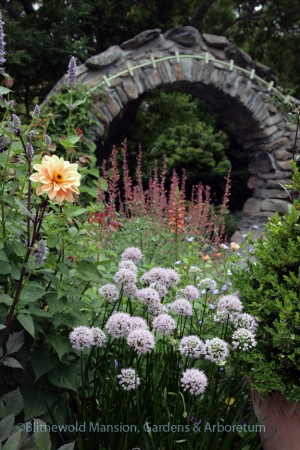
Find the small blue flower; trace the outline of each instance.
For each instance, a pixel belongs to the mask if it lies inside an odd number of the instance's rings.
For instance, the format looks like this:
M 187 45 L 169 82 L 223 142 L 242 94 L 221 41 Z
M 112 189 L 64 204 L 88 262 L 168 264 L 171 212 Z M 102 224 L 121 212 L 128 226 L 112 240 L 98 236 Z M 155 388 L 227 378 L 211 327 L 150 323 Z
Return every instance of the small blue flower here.
M 210 309 L 213 310 L 217 307 L 216 306 L 210 303 L 209 306 Z
M 211 292 L 215 295 L 217 295 L 221 292 L 217 289 L 216 289 Z
M 226 283 L 221 287 L 221 291 L 227 291 L 229 287 L 230 286 Z
M 193 242 L 194 241 L 194 237 L 189 237 L 185 239 L 187 240 L 185 241 L 189 242 Z

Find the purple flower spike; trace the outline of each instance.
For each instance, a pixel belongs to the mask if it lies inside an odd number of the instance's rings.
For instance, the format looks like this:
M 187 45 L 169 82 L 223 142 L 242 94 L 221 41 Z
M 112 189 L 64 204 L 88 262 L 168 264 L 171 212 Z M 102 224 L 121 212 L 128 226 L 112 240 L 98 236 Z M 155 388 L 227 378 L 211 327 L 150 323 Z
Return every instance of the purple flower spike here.
M 77 66 L 76 62 L 76 58 L 73 56 L 72 56 L 69 62 L 68 68 L 67 81 L 68 87 L 73 88 L 76 86 L 77 79 L 76 72 Z
M 0 66 L 4 66 L 2 65 L 6 62 L 5 55 L 5 43 L 4 38 L 5 36 L 3 27 L 4 23 L 2 19 L 2 15 L 0 11 Z M 4 71 L 4 67 L 0 67 L 0 72 L 2 72 Z

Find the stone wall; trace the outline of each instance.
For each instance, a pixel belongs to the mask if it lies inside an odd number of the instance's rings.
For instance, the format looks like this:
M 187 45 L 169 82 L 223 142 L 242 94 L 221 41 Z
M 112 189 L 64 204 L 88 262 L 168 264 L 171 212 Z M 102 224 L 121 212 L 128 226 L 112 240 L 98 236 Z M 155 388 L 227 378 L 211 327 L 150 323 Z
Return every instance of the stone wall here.
M 101 119 L 97 118 L 97 125 L 93 129 L 96 139 L 102 135 L 104 130 L 126 105 L 147 91 L 160 87 L 165 89 L 185 91 L 207 102 L 223 123 L 228 132 L 234 135 L 245 151 L 245 161 L 251 174 L 247 184 L 253 193 L 244 206 L 245 223 L 261 221 L 275 212 L 284 213 L 288 211 L 287 192 L 279 185 L 287 183 L 291 175 L 290 161 L 295 138 L 295 127 L 291 125 L 287 117 L 281 113 L 271 100 L 274 93 L 278 96 L 280 91 L 276 90 L 276 76 L 271 69 L 255 61 L 242 50 L 230 44 L 225 37 L 208 34 L 201 35 L 194 27 L 181 27 L 162 33 L 160 29 L 147 30 L 118 46 L 113 46 L 101 54 L 93 56 L 78 68 L 78 80 L 89 87 L 92 93 L 99 86 L 104 86 L 105 102 L 98 104 Z M 58 88 L 65 80 L 61 80 L 54 90 Z

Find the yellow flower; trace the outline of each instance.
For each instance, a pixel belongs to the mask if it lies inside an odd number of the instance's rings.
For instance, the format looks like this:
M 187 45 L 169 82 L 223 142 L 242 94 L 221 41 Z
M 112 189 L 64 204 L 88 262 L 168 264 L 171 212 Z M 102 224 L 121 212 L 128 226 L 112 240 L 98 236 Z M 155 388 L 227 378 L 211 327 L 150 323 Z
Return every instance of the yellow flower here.
M 226 398 L 225 403 L 226 405 L 230 405 L 230 406 L 234 404 L 235 400 L 235 398 Z
M 240 245 L 234 242 L 233 241 L 230 245 L 232 251 L 235 251 L 239 249 L 240 247 Z
M 34 165 L 33 167 L 37 172 L 30 176 L 30 181 L 41 182 L 36 191 L 37 196 L 47 193 L 50 200 L 56 199 L 60 204 L 64 199 L 70 202 L 74 202 L 73 193 L 79 194 L 79 190 L 77 188 L 80 184 L 81 175 L 77 172 L 78 166 L 77 164 L 72 164 L 68 161 L 64 161 L 62 157 L 59 158 L 55 155 L 51 156 L 44 156 L 41 164 Z

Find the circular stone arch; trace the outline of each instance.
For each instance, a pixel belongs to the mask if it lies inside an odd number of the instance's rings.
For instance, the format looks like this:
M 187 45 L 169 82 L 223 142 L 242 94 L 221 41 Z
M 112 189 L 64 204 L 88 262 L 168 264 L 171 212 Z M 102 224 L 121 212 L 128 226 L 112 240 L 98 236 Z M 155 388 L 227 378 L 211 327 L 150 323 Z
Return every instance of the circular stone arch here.
M 295 137 L 295 128 L 270 100 L 275 97 L 282 103 L 300 103 L 295 99 L 284 96 L 276 87 L 276 76 L 270 68 L 253 61 L 251 57 L 238 47 L 231 45 L 225 37 L 208 34 L 201 35 L 197 29 L 188 26 L 173 29 L 161 34 L 161 29 L 147 30 L 118 46 L 113 46 L 101 54 L 93 56 L 78 68 L 78 81 L 87 86 L 92 95 L 101 85 L 104 89 L 105 101 L 98 102 L 99 114 L 96 119 L 97 125 L 92 126 L 96 141 L 101 137 L 105 129 L 127 104 L 150 90 L 160 88 L 184 91 L 208 103 L 223 124 L 225 129 L 234 136 L 245 152 L 245 165 L 249 166 L 250 176 L 248 186 L 252 191 L 252 195 L 246 202 L 243 209 L 244 217 L 242 221 L 245 227 L 264 220 L 275 212 L 284 213 L 288 211 L 287 192 L 279 186 L 287 183 L 291 176 L 291 167 L 290 163 Z M 55 91 L 66 79 L 62 79 L 54 88 Z

